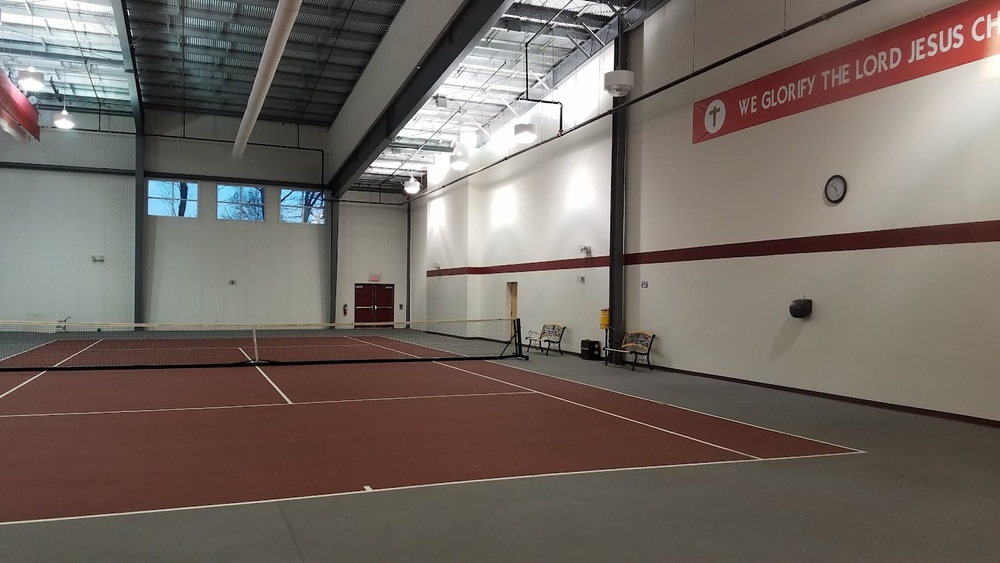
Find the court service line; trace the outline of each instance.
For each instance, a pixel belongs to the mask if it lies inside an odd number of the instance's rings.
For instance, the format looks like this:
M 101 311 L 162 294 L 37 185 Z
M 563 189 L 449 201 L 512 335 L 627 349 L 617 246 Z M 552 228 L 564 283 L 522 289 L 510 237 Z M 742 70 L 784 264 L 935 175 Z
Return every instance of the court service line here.
M 352 337 L 344 337 L 366 345 L 373 346 L 394 352 L 408 356 L 414 358 L 421 358 L 421 356 L 416 355 L 405 352 L 384 346 Z
M 452 369 L 532 392 L 565 402 L 601 413 L 670 434 L 698 442 L 713 447 L 755 459 L 762 459 L 757 456 L 729 448 L 669 430 L 594 407 L 573 401 L 523 386 L 515 384 L 474 372 L 446 364 L 441 362 L 435 361 L 434 363 Z M 399 353 L 415 357 L 415 355 L 372 343 L 375 346 Z
M 93 411 L 38 413 L 0 414 L 0 419 L 55 417 L 66 416 L 110 415 L 192 411 L 223 410 L 246 408 L 277 407 L 288 407 L 289 403 L 261 403 L 259 404 L 237 405 L 221 405 L 198 407 L 181 407 L 146 409 L 136 409 L 105 411 Z M 300 402 L 290 404 L 295 406 L 388 401 L 419 400 L 442 398 L 461 398 L 512 395 L 522 395 L 535 394 L 534 392 L 520 391 L 505 392 L 450 394 L 410 396 L 363 398 Z
M 257 370 L 270 384 L 281 396 L 288 404 L 294 404 L 288 397 L 271 379 L 258 365 L 253 365 Z M 242 347 L 239 347 L 240 352 L 246 357 L 248 361 L 253 362 L 249 355 L 244 351 Z
M 588 405 L 519 385 L 503 381 L 492 377 L 440 362 L 433 363 L 483 378 L 506 384 L 584 408 L 643 426 L 666 433 L 704 444 L 709 446 L 754 459 L 763 459 L 757 456 L 696 438 L 611 412 L 607 411 Z
M 370 490 L 356 490 L 303 496 L 274 498 L 246 501 L 142 510 L 121 512 L 0 522 L 0 526 L 81 520 L 162 513 L 256 505 L 277 502 L 289 502 L 305 500 L 312 500 L 371 493 L 388 493 L 399 491 L 437 487 L 510 481 L 528 479 L 639 471 L 749 463 L 762 463 L 781 461 L 856 455 L 862 452 L 842 452 L 838 453 L 814 454 L 774 458 L 742 459 L 702 462 L 666 464 L 662 465 L 609 468 L 487 478 L 382 488 Z
M 41 372 L 4 393 L 0 395 L 0 400 L 22 387 L 48 372 L 48 370 Z M 76 356 L 89 349 L 101 342 L 103 338 L 94 342 L 88 346 L 55 364 L 53 367 L 57 367 Z
M 488 362 L 533 374 L 540 375 L 601 390 L 607 391 L 624 396 L 675 408 L 759 429 L 844 449 L 859 453 L 868 453 L 863 450 L 834 443 L 762 426 L 694 409 L 671 403 L 664 402 L 611 389 L 558 376 L 536 371 L 491 360 L 487 360 Z

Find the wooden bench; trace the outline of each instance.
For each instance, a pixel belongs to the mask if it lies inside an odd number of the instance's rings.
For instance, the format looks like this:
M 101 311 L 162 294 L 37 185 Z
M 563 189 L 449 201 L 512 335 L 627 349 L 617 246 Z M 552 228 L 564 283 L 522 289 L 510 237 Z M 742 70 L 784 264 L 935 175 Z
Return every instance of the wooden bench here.
M 637 360 L 641 357 L 645 358 L 648 367 L 651 371 L 652 368 L 649 357 L 655 334 L 647 331 L 630 331 L 625 333 L 621 346 L 619 348 L 605 347 L 605 364 L 606 366 L 613 353 L 621 355 L 628 353 L 632 354 L 632 370 L 634 371 Z
M 564 325 L 552 323 L 543 325 L 541 332 L 529 331 L 526 337 L 527 344 L 529 348 L 534 344 L 547 355 L 553 344 L 555 344 L 560 355 L 564 355 L 561 349 L 561 340 L 566 327 Z M 544 342 L 545 348 L 541 347 Z

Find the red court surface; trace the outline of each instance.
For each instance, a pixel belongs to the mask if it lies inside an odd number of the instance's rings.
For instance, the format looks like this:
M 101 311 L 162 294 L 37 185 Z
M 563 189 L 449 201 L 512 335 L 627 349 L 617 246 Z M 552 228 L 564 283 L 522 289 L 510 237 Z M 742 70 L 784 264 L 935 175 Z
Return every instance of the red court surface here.
M 0 373 L 0 523 L 250 502 L 478 480 L 606 470 L 847 454 L 858 451 L 485 361 L 452 362 L 76 372 Z

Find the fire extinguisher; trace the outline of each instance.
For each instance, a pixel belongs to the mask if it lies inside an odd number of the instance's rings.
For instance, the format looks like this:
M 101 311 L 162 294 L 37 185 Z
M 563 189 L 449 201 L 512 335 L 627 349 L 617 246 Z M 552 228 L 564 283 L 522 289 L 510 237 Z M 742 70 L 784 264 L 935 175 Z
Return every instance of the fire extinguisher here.
M 347 316 L 348 312 L 348 305 L 345 303 L 343 306 L 342 311 L 343 309 L 343 315 L 346 316 Z

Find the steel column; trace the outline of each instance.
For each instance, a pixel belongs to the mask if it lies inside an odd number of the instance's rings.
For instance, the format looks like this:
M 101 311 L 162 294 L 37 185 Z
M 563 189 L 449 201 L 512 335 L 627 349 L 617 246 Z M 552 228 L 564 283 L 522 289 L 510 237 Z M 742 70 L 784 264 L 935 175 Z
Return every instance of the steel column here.
M 340 204 L 336 201 L 328 201 L 327 214 L 326 218 L 330 234 L 329 265 L 330 269 L 329 288 L 330 309 L 329 323 L 336 323 L 338 319 L 339 301 L 337 293 L 338 275 L 339 245 L 339 218 Z
M 612 134 L 610 224 L 609 306 L 611 333 L 609 345 L 616 347 L 620 346 L 625 328 L 625 218 L 627 149 L 628 126 L 627 108 L 622 107 L 612 115 Z M 619 33 L 614 41 L 615 70 L 623 70 L 628 68 L 628 39 L 626 33 Z M 613 103 L 615 107 L 624 106 L 626 97 L 617 97 Z
M 126 0 L 110 2 L 114 12 L 114 17 L 117 30 L 117 35 L 120 42 L 125 74 L 126 74 L 137 138 L 144 133 L 144 110 L 140 85 L 137 73 L 137 66 L 135 60 L 135 52 L 128 14 Z
M 144 136 L 138 133 L 135 137 L 135 166 L 134 245 L 134 310 L 133 317 L 135 323 L 145 323 L 144 290 L 144 250 L 147 196 L 145 184 L 144 149 Z

